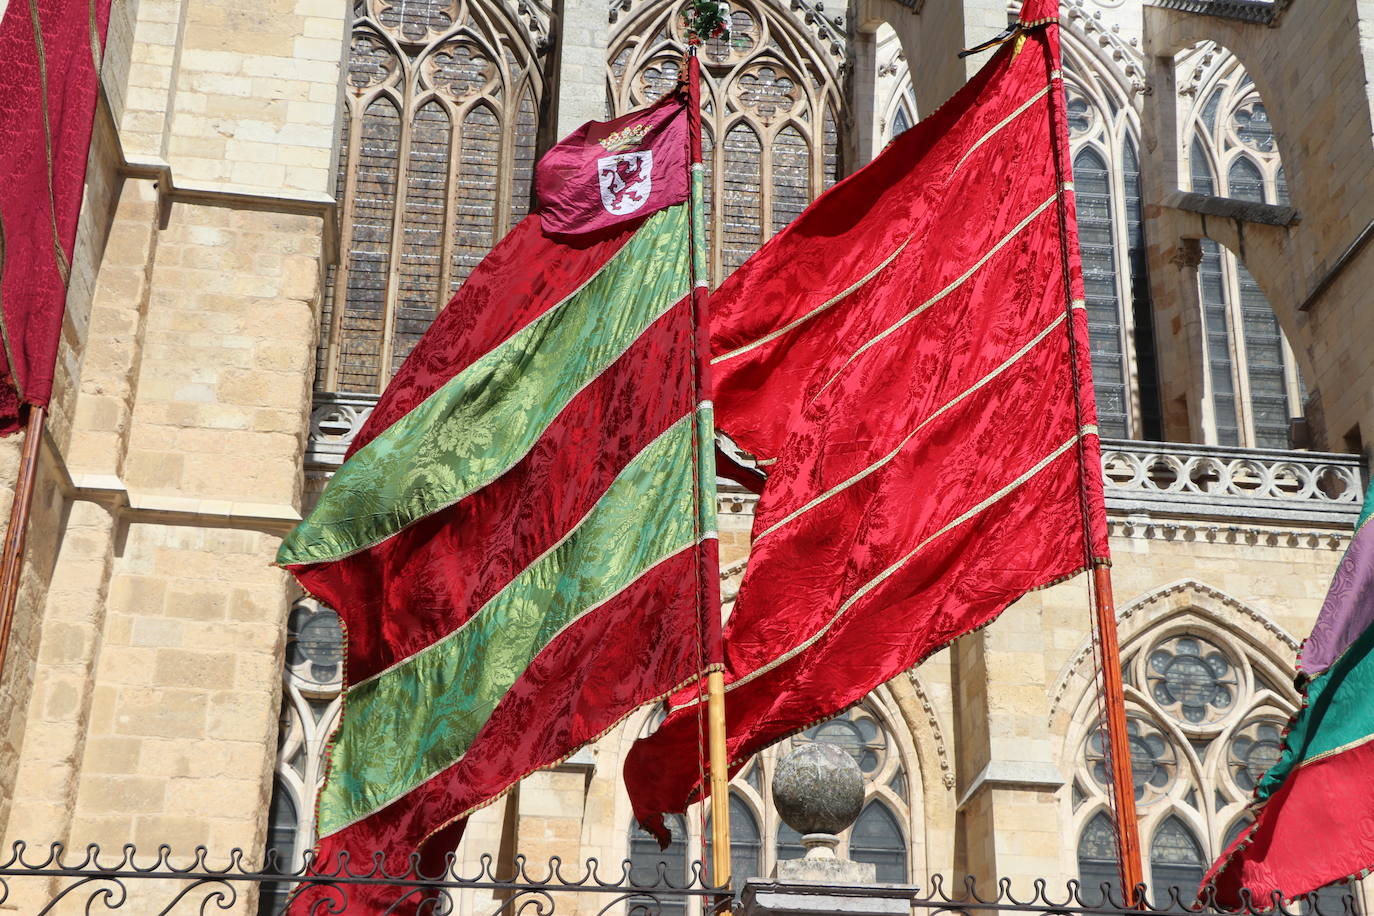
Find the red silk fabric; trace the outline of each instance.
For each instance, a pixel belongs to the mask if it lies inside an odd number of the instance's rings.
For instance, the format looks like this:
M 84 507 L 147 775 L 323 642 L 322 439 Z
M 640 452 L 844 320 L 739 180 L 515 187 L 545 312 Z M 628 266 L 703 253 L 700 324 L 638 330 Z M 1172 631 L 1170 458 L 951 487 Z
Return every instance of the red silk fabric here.
M 493 482 L 381 542 L 335 562 L 289 567 L 311 594 L 338 610 L 347 632 L 346 686 L 384 671 L 457 630 L 529 565 L 555 547 L 593 508 L 628 462 L 692 411 L 704 393 L 686 363 L 706 360 L 706 338 L 691 297 L 685 295 L 647 328 L 622 355 L 581 389 L 552 421 L 528 454 Z M 702 607 L 718 607 L 716 542 L 709 539 L 657 561 L 629 586 L 575 619 L 538 652 L 502 698 L 461 758 L 383 807 L 319 839 L 316 874 L 326 880 L 346 854 L 354 873 L 369 872 L 377 851 L 390 874 L 406 873 L 411 853 L 419 853 L 422 871 L 435 875 L 462 835 L 467 816 L 535 770 L 552 764 L 611 729 L 624 715 L 692 679 L 702 667 Z M 474 362 L 584 287 L 662 204 L 656 197 L 633 219 L 578 237 L 550 233 L 540 211 L 523 221 L 478 265 L 408 358 L 351 446 L 350 457 Z M 348 887 L 349 913 L 424 912 L 418 892 L 394 910 L 398 889 L 355 884 Z M 301 891 L 289 911 L 305 914 L 338 898 L 325 883 Z M 676 131 L 678 181 L 685 190 L 689 141 L 686 128 Z M 686 110 L 680 95 L 648 111 Z
M 103 46 L 111 0 L 35 0 L 36 25 L 29 0 L 11 0 L 0 23 L 0 159 L 0 309 L 3 313 L 4 359 L 0 363 L 0 436 L 18 430 L 22 405 L 46 405 L 50 397 L 91 136 L 98 77 L 95 57 Z
M 767 745 L 839 712 L 960 635 L 985 624 L 1025 592 L 1054 582 L 1108 556 L 1085 309 L 1068 307 L 1083 296 L 1071 191 L 1058 192 L 1070 176 L 1056 25 L 1048 25 L 1006 44 L 972 81 L 930 118 L 901 136 L 869 166 L 832 189 L 729 278 L 712 298 L 712 353 L 717 423 L 742 447 L 774 462 L 758 508 L 749 567 L 725 631 L 729 759 L 736 766 Z M 676 709 L 654 735 L 635 743 L 624 776 L 639 821 L 665 839 L 661 817 L 699 795 L 694 707 Z

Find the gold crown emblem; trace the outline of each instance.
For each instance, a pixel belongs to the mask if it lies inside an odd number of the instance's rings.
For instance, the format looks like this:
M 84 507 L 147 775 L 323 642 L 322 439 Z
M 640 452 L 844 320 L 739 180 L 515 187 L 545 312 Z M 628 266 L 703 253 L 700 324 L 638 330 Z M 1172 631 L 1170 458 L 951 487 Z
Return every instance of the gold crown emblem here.
M 649 130 L 648 126 L 643 124 L 637 124 L 612 133 L 599 141 L 608 152 L 617 153 L 637 147 L 642 143 Z

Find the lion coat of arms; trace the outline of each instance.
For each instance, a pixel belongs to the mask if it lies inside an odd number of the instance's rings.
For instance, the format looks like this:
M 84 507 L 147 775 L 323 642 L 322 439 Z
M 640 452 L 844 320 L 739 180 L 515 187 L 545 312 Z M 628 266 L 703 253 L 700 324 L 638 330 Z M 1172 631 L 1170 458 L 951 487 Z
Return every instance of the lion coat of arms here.
M 642 207 L 649 198 L 652 185 L 653 150 L 641 150 L 601 158 L 597 161 L 601 199 L 605 210 L 616 216 L 623 216 L 634 212 Z

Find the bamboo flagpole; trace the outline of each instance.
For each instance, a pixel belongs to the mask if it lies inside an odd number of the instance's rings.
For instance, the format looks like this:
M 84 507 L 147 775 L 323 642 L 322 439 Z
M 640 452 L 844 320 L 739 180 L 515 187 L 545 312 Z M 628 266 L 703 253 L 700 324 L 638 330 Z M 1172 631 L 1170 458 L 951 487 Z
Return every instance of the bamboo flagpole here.
M 689 198 L 691 228 L 689 232 L 693 321 L 698 334 L 696 354 L 698 398 L 704 401 L 710 396 L 706 375 L 709 365 L 707 328 L 708 268 L 705 255 L 702 198 L 704 175 L 700 97 L 700 63 L 697 51 L 701 42 L 720 33 L 724 28 L 723 18 L 716 4 L 697 2 L 688 15 L 689 44 L 686 61 L 687 77 L 691 183 Z M 709 751 L 709 783 L 711 803 L 711 876 L 715 886 L 729 887 L 732 881 L 729 815 L 728 763 L 723 668 L 722 622 L 719 604 L 708 599 L 716 592 L 710 588 L 698 588 L 705 623 L 704 632 L 707 685 L 707 736 Z
M 45 405 L 30 405 L 20 467 L 3 548 L 0 552 L 0 676 L 3 672 L 11 635 L 14 613 L 23 566 L 23 554 L 33 496 L 39 452 L 43 435 L 46 413 Z

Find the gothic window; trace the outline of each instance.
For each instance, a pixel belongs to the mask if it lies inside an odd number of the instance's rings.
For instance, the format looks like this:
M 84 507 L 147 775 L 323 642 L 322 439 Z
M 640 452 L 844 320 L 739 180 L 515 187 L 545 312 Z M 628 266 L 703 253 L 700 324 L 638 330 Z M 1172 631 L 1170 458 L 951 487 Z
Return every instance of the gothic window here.
M 1303 416 L 1302 387 L 1293 354 L 1259 285 L 1239 259 L 1212 240 L 1203 240 L 1199 271 L 1200 297 L 1206 340 L 1205 367 L 1213 418 L 1208 432 L 1216 444 L 1287 449 L 1290 419 Z M 1263 102 L 1237 59 L 1222 49 L 1212 48 L 1209 68 L 1194 90 L 1196 102 L 1186 121 L 1185 139 L 1191 191 L 1267 204 L 1288 204 L 1288 190 L 1273 132 Z
M 838 124 L 843 122 L 842 97 L 836 73 L 844 58 L 838 31 L 820 16 L 807 26 L 784 7 L 767 0 L 733 0 L 729 4 L 729 35 L 709 41 L 701 48 L 704 164 L 706 172 L 706 205 L 711 274 L 717 284 L 835 180 L 838 162 Z M 652 102 L 675 84 L 683 55 L 682 3 L 677 0 L 639 0 L 617 16 L 609 54 L 608 88 L 611 112 L 617 115 Z
M 1157 904 L 1165 904 L 1168 900 L 1168 891 L 1164 888 L 1178 888 L 1180 900 L 1187 900 L 1200 884 L 1205 873 L 1205 866 L 1200 845 L 1192 830 L 1177 817 L 1170 817 L 1159 825 L 1151 838 L 1149 857 Z
M 1141 207 L 1140 174 L 1137 151 L 1138 117 L 1121 73 L 1066 28 L 1064 47 L 1065 95 L 1075 196 L 1099 425 L 1104 437 L 1157 439 L 1162 437 L 1152 318 Z
M 803 857 L 806 851 L 797 832 L 780 821 L 771 796 L 772 775 L 778 759 L 799 742 L 822 742 L 832 744 L 852 755 L 864 775 L 865 801 L 858 820 L 840 836 L 839 854 L 857 861 L 875 863 L 879 882 L 904 883 L 911 882 L 910 843 L 912 812 L 918 808 L 910 796 L 905 754 L 895 737 L 880 694 L 873 694 L 863 704 L 761 752 L 740 771 L 732 782 L 730 804 L 733 882 L 737 891 L 748 878 L 770 875 L 778 860 Z M 683 848 L 687 855 L 660 853 L 656 843 L 634 825 L 630 825 L 629 852 L 636 874 L 650 875 L 661 860 L 671 881 L 687 880 L 689 860 L 710 861 L 709 825 L 694 807 L 686 817 L 673 820 L 673 849 Z M 657 713 L 650 718 L 647 730 L 654 728 L 662 715 Z
M 1145 878 L 1157 903 L 1168 900 L 1169 888 L 1177 886 L 1186 899 L 1196 889 L 1206 867 L 1243 828 L 1256 783 L 1280 753 L 1280 735 L 1298 700 L 1289 685 L 1292 673 L 1260 651 L 1189 614 L 1132 639 L 1122 650 L 1129 740 L 1141 839 L 1147 851 Z M 1087 901 L 1099 898 L 1098 886 L 1105 880 L 1118 889 L 1114 828 L 1109 816 L 1110 779 L 1104 755 L 1104 733 L 1090 725 L 1096 717 L 1096 703 L 1089 695 L 1081 708 L 1084 718 L 1070 800 L 1078 845 L 1079 874 Z
M 285 650 L 284 695 L 281 709 L 275 785 L 269 813 L 268 848 L 276 851 L 280 871 L 296 871 L 302 867 L 304 853 L 313 845 L 315 797 L 324 775 L 326 745 L 340 713 L 344 643 L 338 615 L 312 598 L 303 597 L 294 602 L 288 617 L 287 645 Z M 290 888 L 284 885 L 263 892 L 260 913 L 276 913 Z
M 852 828 L 849 846 L 849 856 L 853 861 L 875 864 L 877 882 L 884 883 L 902 884 L 908 882 L 907 846 L 900 827 L 890 810 L 882 801 L 876 800 L 865 806 Z
M 881 115 L 877 133 L 880 148 L 914 125 L 918 120 L 916 99 L 911 74 L 899 39 L 894 29 L 884 21 L 878 28 L 874 36 L 877 45 L 875 57 L 876 68 L 875 107 Z
M 529 209 L 541 84 L 536 41 L 529 29 L 502 0 L 357 0 L 346 76 L 336 196 L 340 202 L 342 247 L 341 264 L 330 268 L 324 296 L 316 386 L 320 390 L 380 393 L 451 294 L 492 246 Z

